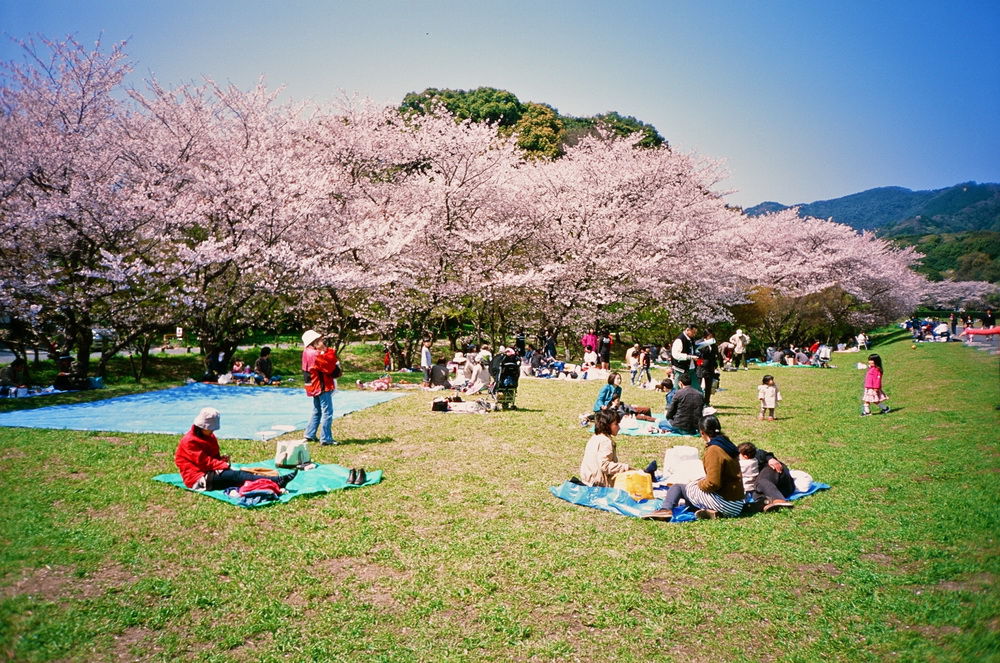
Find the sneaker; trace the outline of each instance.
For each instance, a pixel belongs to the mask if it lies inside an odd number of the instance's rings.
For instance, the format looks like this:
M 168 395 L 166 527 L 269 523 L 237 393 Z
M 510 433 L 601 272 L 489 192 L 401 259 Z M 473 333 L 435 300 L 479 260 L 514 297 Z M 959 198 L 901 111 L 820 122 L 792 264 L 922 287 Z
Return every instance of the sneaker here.
M 304 437 L 301 442 L 310 443 L 310 442 L 314 443 L 319 441 L 318 438 L 312 437 Z
M 672 519 L 672 509 L 664 508 L 641 516 L 642 519 L 647 519 L 667 522 Z
M 695 513 L 695 517 L 700 520 L 711 520 L 720 518 L 718 511 L 709 509 L 698 509 Z
M 787 500 L 773 500 L 764 506 L 764 512 L 768 512 L 776 510 L 785 509 L 794 507 L 793 503 Z
M 871 413 L 869 412 L 864 412 L 859 416 L 864 417 L 871 416 Z
M 338 441 L 334 440 L 331 440 L 327 441 L 323 441 L 320 446 L 329 446 L 336 445 Z
M 775 417 L 773 416 L 769 416 L 768 419 L 768 421 L 775 421 Z
M 891 408 L 887 407 L 881 410 L 882 414 L 888 414 L 891 410 Z

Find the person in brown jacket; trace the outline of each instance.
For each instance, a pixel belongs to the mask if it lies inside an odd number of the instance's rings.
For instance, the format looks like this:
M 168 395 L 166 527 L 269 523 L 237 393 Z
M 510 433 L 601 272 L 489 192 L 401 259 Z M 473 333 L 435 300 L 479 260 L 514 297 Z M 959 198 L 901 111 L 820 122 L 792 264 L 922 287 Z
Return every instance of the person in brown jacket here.
M 643 517 L 660 520 L 671 520 L 672 510 L 683 497 L 689 507 L 696 509 L 695 516 L 700 519 L 712 519 L 720 517 L 737 517 L 743 512 L 745 497 L 738 448 L 722 432 L 718 418 L 714 414 L 702 418 L 699 423 L 699 431 L 706 445 L 703 457 L 705 477 L 686 485 L 676 484 L 670 487 L 660 509 Z

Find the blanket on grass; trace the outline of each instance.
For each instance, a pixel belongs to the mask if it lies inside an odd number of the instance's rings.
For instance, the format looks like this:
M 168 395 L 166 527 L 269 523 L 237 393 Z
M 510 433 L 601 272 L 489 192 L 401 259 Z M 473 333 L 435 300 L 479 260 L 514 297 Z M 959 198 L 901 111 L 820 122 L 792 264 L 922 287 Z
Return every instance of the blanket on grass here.
M 550 487 L 550 492 L 556 497 L 577 505 L 593 508 L 631 517 L 642 517 L 659 509 L 663 499 L 656 499 L 636 501 L 624 490 L 606 487 L 594 487 L 575 484 L 566 480 L 562 485 Z M 670 522 L 688 522 L 696 520 L 693 510 L 685 506 L 678 506 L 673 509 L 673 517 Z M 829 489 L 830 485 L 813 481 L 808 491 L 794 493 L 787 499 L 795 500 L 811 495 L 821 490 Z
M 179 473 L 156 475 L 153 480 L 161 482 L 245 508 L 253 508 L 278 502 L 285 503 L 297 497 L 359 487 L 347 482 L 349 468 L 334 464 L 318 465 L 315 469 L 302 471 L 286 486 L 287 493 L 281 494 L 275 501 L 264 501 L 257 504 L 247 504 L 238 497 L 231 497 L 222 490 L 204 491 L 195 491 L 186 487 Z M 232 464 L 233 469 L 242 469 L 252 467 L 263 467 L 275 469 L 273 458 L 268 460 L 254 463 Z M 382 470 L 366 471 L 365 486 L 377 484 L 382 480 Z M 283 475 L 288 472 L 280 471 Z
M 809 368 L 821 368 L 820 366 L 811 364 L 801 364 L 789 365 L 784 363 L 772 362 L 759 362 L 755 365 L 765 367 L 776 367 Z
M 687 437 L 691 435 L 665 431 L 659 427 L 660 421 L 666 421 L 660 418 L 653 422 L 627 418 L 620 422 L 619 434 L 633 436 L 676 437 Z M 589 430 L 593 432 L 595 427 L 591 426 Z M 652 433 L 651 429 L 657 431 Z

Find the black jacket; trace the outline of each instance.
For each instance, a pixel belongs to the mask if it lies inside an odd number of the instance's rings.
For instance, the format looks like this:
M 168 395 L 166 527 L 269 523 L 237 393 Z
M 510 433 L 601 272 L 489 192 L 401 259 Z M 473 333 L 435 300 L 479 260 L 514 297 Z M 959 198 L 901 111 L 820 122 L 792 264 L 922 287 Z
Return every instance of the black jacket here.
M 674 427 L 687 431 L 693 432 L 698 431 L 698 426 L 704 406 L 704 397 L 702 393 L 689 386 L 685 387 L 676 392 L 667 413 L 667 418 Z

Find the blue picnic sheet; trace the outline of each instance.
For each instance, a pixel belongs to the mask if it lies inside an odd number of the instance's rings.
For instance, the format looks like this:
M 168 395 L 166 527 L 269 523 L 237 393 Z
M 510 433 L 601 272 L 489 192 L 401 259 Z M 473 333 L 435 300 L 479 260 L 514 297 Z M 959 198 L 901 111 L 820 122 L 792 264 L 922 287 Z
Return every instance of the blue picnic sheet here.
M 662 499 L 635 500 L 626 491 L 608 487 L 594 487 L 575 484 L 566 480 L 562 485 L 550 487 L 550 492 L 556 497 L 577 505 L 593 508 L 631 517 L 642 517 L 659 509 L 662 504 Z M 694 511 L 683 505 L 673 508 L 673 517 L 670 522 L 689 522 L 695 520 Z M 795 500 L 811 495 L 821 490 L 830 489 L 830 485 L 813 481 L 808 491 L 794 493 L 787 499 Z
M 293 426 L 291 430 L 304 429 L 312 413 L 312 399 L 300 388 L 243 386 L 194 383 L 189 385 L 95 401 L 0 413 L 0 426 L 58 429 L 111 431 L 131 433 L 149 433 L 182 434 L 189 430 L 196 415 L 205 406 L 220 410 L 222 426 L 215 434 L 219 439 L 255 439 L 257 432 L 276 425 Z M 399 393 L 336 390 L 333 398 L 334 418 L 403 396 Z
M 666 420 L 663 418 L 659 418 L 654 422 L 645 421 L 636 419 L 627 419 L 620 422 L 619 434 L 623 435 L 636 436 L 671 437 L 686 437 L 697 436 L 697 434 L 690 435 L 672 432 L 662 432 L 654 433 L 648 432 L 649 426 L 655 426 L 662 431 L 659 427 L 660 422 Z M 593 433 L 594 429 L 592 425 L 589 430 Z
M 287 493 L 282 494 L 275 500 L 252 504 L 245 503 L 240 498 L 227 495 L 224 490 L 196 491 L 186 487 L 179 473 L 156 475 L 153 479 L 182 489 L 245 508 L 255 508 L 276 503 L 285 503 L 297 497 L 325 493 L 340 490 L 361 487 L 347 482 L 349 468 L 334 464 L 324 464 L 310 470 L 299 471 L 298 475 L 286 486 Z M 274 459 L 254 463 L 233 464 L 232 468 L 239 469 L 253 467 L 263 467 L 275 469 Z M 381 470 L 366 471 L 366 482 L 362 485 L 366 486 L 380 483 L 384 475 Z M 291 471 L 279 470 L 282 475 Z

